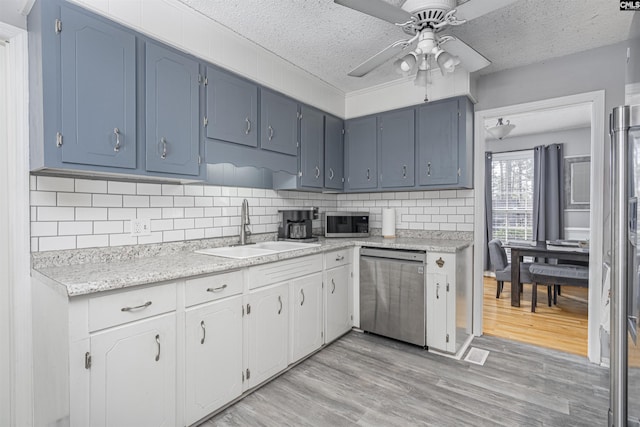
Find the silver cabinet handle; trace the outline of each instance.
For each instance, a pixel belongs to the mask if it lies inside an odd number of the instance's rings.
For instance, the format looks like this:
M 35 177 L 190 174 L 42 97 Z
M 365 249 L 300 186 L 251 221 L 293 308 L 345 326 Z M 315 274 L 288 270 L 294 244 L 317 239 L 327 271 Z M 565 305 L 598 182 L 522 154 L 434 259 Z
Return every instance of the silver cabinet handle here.
M 342 255 L 337 255 L 335 260 L 338 261 L 342 261 L 344 258 L 344 256 Z
M 162 148 L 161 159 L 166 159 L 167 155 L 167 142 L 166 138 L 162 137 L 161 140 Z
M 427 164 L 427 176 L 431 176 L 431 164 L 429 161 Z
M 126 312 L 135 310 L 142 309 L 149 307 L 152 303 L 152 301 L 148 301 L 143 304 L 137 306 L 131 307 L 125 307 L 121 308 L 122 313 L 123 312 Z
M 279 306 L 278 314 L 281 314 L 283 306 L 281 296 L 278 296 Z
M 274 131 L 271 125 L 268 126 L 269 134 L 268 140 L 270 141 L 272 140 L 274 135 Z
M 246 132 L 244 133 L 248 135 L 251 131 L 251 122 L 248 117 L 245 118 L 247 126 L 245 131 Z
M 407 166 L 405 165 L 403 165 L 403 178 L 406 178 L 407 176 Z
M 329 178 L 331 181 L 334 177 L 334 172 L 332 168 L 329 168 Z
M 208 292 L 217 293 L 215 292 L 220 292 L 227 288 L 227 284 L 223 284 L 222 286 L 214 288 L 207 288 L 206 291 Z
M 204 344 L 206 336 L 206 332 L 205 323 L 203 319 L 200 324 L 203 334 L 201 340 L 201 344 Z
M 305 297 L 303 289 L 300 290 L 301 296 L 301 302 L 300 304 L 302 307 L 303 303 L 304 305 Z
M 367 180 L 370 180 L 370 170 L 371 169 L 367 168 L 367 175 L 366 173 Z
M 160 337 L 158 333 L 155 338 L 156 339 L 157 347 L 157 354 L 155 358 L 156 361 L 159 361 L 161 352 L 161 350 Z
M 331 279 L 332 287 L 331 293 L 332 295 L 335 291 L 336 286 L 335 283 L 334 279 Z
M 114 150 L 115 152 L 119 152 L 121 145 L 120 136 L 120 132 L 118 128 L 114 128 L 114 132 L 116 139 L 116 143 L 114 147 Z
M 439 289 L 440 285 L 441 284 L 437 283 L 436 288 L 436 299 L 439 299 Z
M 318 166 L 315 167 L 316 172 L 315 174 L 315 178 L 318 179 L 320 175 L 320 170 Z

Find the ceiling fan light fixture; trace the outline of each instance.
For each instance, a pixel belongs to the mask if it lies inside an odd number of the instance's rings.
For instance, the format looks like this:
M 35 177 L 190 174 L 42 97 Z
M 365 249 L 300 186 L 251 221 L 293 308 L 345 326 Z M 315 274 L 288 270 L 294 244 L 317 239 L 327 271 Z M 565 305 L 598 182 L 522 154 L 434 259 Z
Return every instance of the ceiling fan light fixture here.
M 447 73 L 454 73 L 456 66 L 460 64 L 460 59 L 456 56 L 452 55 L 449 53 L 439 48 L 435 55 L 436 62 L 443 76 Z
M 406 75 L 411 72 L 414 68 L 417 62 L 416 55 L 412 52 L 399 59 L 394 62 L 394 69 L 400 74 Z
M 501 140 L 509 134 L 515 127 L 515 125 L 511 124 L 509 120 L 506 121 L 506 125 L 503 121 L 503 118 L 498 118 L 496 124 L 492 127 L 487 128 L 487 131 L 497 139 Z

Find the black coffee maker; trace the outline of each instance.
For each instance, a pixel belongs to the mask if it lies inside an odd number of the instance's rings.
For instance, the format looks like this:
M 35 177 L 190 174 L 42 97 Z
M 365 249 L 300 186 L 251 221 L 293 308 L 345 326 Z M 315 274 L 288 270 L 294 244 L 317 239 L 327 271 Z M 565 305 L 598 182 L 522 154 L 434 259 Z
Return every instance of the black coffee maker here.
M 318 217 L 318 208 L 306 208 L 302 209 L 278 210 L 279 219 L 278 234 L 278 239 L 281 240 L 310 241 L 316 241 L 317 237 L 312 237 L 312 223 L 313 219 Z

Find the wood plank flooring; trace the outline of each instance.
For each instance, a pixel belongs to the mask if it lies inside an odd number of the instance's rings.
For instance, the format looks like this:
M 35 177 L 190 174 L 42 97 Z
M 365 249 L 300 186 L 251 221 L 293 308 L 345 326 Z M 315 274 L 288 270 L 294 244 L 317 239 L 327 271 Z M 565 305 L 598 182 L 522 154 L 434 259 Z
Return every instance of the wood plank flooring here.
M 485 276 L 484 280 L 483 317 L 483 334 L 505 338 L 548 348 L 565 351 L 587 357 L 588 329 L 588 289 L 566 286 L 562 288 L 562 296 L 558 296 L 558 305 L 547 307 L 547 295 L 546 286 L 538 286 L 538 302 L 535 313 L 531 313 L 531 285 L 524 284 L 524 292 L 521 298 L 521 307 L 511 307 L 510 302 L 510 283 L 505 283 L 504 289 L 499 299 L 495 299 L 496 289 L 496 280 Z
M 204 427 L 223 426 L 403 426 L 426 425 L 449 426 L 509 426 L 522 425 L 531 426 L 606 425 L 608 402 L 608 370 L 589 363 L 582 357 L 488 336 L 474 338 L 471 346 L 491 351 L 487 361 L 481 366 L 432 354 L 417 347 L 369 334 L 352 332 L 226 410 L 200 425 Z

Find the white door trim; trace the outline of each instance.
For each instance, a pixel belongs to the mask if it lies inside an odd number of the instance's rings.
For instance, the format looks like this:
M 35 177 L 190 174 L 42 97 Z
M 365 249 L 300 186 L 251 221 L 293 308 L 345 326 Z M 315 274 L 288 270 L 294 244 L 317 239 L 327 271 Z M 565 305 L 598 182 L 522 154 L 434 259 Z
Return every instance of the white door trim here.
M 475 146 L 474 162 L 475 204 L 474 242 L 476 249 L 474 253 L 473 333 L 477 336 L 482 335 L 483 301 L 483 256 L 485 211 L 484 204 L 485 191 L 484 186 L 484 155 L 486 148 L 484 122 L 488 119 L 540 110 L 583 104 L 591 104 L 591 191 L 590 242 L 591 247 L 589 281 L 596 286 L 589 286 L 588 337 L 588 359 L 594 363 L 601 363 L 601 349 L 599 333 L 601 318 L 601 292 L 603 255 L 602 251 L 604 220 L 604 181 L 605 113 L 605 91 L 596 91 L 479 111 L 475 112 L 474 136 Z
M 7 193 L 1 195 L 0 208 L 7 209 L 9 229 L 8 265 L 9 291 L 11 306 L 9 314 L 10 322 L 10 361 L 11 425 L 26 426 L 33 424 L 32 348 L 31 288 L 30 267 L 30 231 L 29 174 L 28 67 L 28 41 L 27 32 L 0 22 L 0 37 L 10 41 L 7 45 L 7 62 L 6 77 L 8 85 L 7 96 L 8 103 L 7 120 L 8 145 L 6 159 L 1 159 L 7 174 Z

